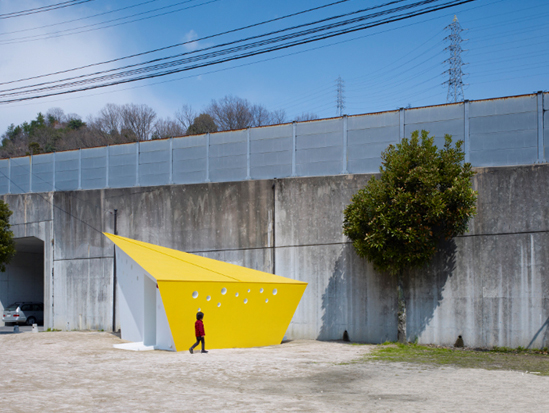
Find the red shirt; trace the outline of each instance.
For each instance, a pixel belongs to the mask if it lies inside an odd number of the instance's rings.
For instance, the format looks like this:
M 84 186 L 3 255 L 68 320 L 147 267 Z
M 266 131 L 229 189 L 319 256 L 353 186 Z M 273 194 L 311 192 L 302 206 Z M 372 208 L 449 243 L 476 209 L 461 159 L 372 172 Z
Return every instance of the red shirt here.
M 195 323 L 195 335 L 196 337 L 200 337 L 205 336 L 204 326 L 202 320 L 197 320 Z

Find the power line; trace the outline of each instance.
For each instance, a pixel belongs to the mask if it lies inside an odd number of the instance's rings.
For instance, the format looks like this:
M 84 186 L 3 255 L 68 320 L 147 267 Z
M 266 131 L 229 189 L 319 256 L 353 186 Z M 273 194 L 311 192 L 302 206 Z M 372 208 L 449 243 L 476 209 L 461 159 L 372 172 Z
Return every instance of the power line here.
M 37 35 L 21 37 L 14 39 L 0 41 L 0 45 L 4 45 L 24 43 L 34 41 L 61 37 L 67 35 L 78 34 L 113 27 L 157 17 L 162 16 L 212 3 L 221 0 L 211 0 L 198 4 L 181 8 L 176 10 L 172 10 L 154 15 L 128 21 L 88 30 L 81 30 L 80 29 L 102 25 L 108 23 L 122 20 L 141 15 L 147 14 L 156 11 L 175 7 L 184 4 L 193 2 L 198 0 L 186 0 L 178 3 L 147 11 L 138 13 L 130 16 L 122 17 L 103 22 L 91 24 L 77 28 L 61 30 L 56 32 L 51 32 L 44 35 Z M 66 33 L 72 31 L 74 33 Z M 79 30 L 81 31 L 73 31 L 75 30 Z
M 110 75 L 59 85 L 20 92 L 17 94 L 39 93 L 63 87 L 79 86 L 94 82 L 105 82 L 111 79 L 116 79 L 107 83 L 40 95 L 28 97 L 16 97 L 0 102 L 7 103 L 88 90 L 157 77 L 181 72 L 249 57 L 325 39 L 398 21 L 407 19 L 458 5 L 476 1 L 474 0 L 454 0 L 440 5 L 430 6 L 416 11 L 412 11 L 395 16 L 386 18 L 371 23 L 360 23 L 364 20 L 392 13 L 431 3 L 438 0 L 425 0 L 420 2 L 389 10 L 358 17 L 307 30 L 232 48 L 185 59 L 152 67 Z M 259 47 L 282 41 L 288 41 L 285 43 L 243 53 L 239 55 L 223 58 L 203 63 L 195 63 L 201 60 L 214 58 L 227 54 Z M 170 68 L 178 65 L 193 63 L 182 68 Z M 158 70 L 157 73 L 145 74 L 148 70 Z M 350 27 L 343 27 L 357 22 L 361 24 Z M 13 96 L 13 93 L 4 93 L 4 97 Z M 307 35 L 312 35 L 303 39 L 298 39 Z M 161 69 L 169 69 L 162 72 L 158 72 Z M 117 79 L 124 76 L 128 76 L 128 78 Z M 332 29 L 337 29 L 332 31 L 325 32 Z
M 0 20 L 6 19 L 26 16 L 50 11 L 82 4 L 96 0 L 71 0 L 64 2 L 36 8 L 13 12 L 8 13 L 0 14 Z
M 104 12 L 96 14 L 89 16 L 64 21 L 31 28 L 16 30 L 10 32 L 6 32 L 0 33 L 0 36 L 36 30 L 65 24 L 74 22 L 81 21 L 108 14 L 114 13 L 132 8 L 138 7 L 147 4 L 155 2 L 160 0 L 149 0 L 144 2 Z
M 296 16 L 349 1 L 351 0 L 340 0 L 332 3 L 294 13 L 238 28 L 210 35 L 184 42 L 178 43 L 155 49 L 105 61 L 86 65 L 70 69 L 50 73 L 32 77 L 24 78 L 6 82 L 0 82 L 0 85 L 15 83 L 61 74 L 97 66 L 111 63 L 158 52 L 174 48 L 201 41 L 208 40 L 224 35 L 241 31 Z

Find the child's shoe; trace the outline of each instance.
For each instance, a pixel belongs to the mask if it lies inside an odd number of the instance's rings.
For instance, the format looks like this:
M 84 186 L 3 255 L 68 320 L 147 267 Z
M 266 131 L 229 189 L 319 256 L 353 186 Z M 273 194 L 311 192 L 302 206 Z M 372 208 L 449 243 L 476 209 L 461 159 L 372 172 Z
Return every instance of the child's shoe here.
M 189 351 L 192 355 L 193 353 L 193 349 L 191 348 L 190 347 Z
M 208 353 L 208 351 L 204 350 L 202 350 L 201 353 Z

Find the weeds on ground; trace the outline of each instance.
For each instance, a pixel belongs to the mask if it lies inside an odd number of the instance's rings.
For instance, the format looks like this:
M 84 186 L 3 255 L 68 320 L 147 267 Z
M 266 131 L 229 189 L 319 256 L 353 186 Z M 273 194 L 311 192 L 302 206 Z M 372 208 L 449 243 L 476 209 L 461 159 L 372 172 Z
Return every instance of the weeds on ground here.
M 391 362 L 404 362 L 417 364 L 440 365 L 447 365 L 466 368 L 479 368 L 491 370 L 513 370 L 549 376 L 549 357 L 547 348 L 536 350 L 529 350 L 520 347 L 515 349 L 496 347 L 490 350 L 476 349 L 458 349 L 429 345 L 425 346 L 412 343 L 407 344 L 393 343 L 385 343 L 376 347 L 371 355 L 367 356 L 367 360 L 375 360 Z

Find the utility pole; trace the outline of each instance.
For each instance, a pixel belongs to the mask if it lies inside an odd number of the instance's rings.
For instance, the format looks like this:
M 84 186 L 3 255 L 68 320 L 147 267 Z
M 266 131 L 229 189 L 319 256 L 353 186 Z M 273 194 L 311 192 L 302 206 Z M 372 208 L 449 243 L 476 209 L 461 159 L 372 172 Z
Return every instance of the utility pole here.
M 340 75 L 336 80 L 336 112 L 339 116 L 343 116 L 343 112 L 345 107 L 344 102 L 344 82 L 341 77 Z
M 464 74 L 462 70 L 463 62 L 461 56 L 462 50 L 461 43 L 464 41 L 461 36 L 462 28 L 456 16 L 454 16 L 453 23 L 445 27 L 445 30 L 450 30 L 450 34 L 443 40 L 451 42 L 449 46 L 444 49 L 450 51 L 450 57 L 443 63 L 448 63 L 449 68 L 445 73 L 449 73 L 449 80 L 443 83 L 448 84 L 447 103 L 460 102 L 464 100 L 463 83 L 463 78 Z

